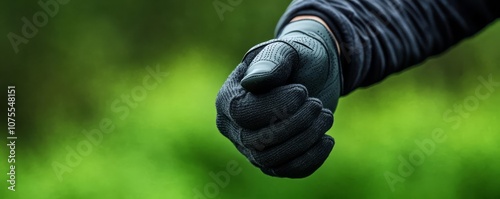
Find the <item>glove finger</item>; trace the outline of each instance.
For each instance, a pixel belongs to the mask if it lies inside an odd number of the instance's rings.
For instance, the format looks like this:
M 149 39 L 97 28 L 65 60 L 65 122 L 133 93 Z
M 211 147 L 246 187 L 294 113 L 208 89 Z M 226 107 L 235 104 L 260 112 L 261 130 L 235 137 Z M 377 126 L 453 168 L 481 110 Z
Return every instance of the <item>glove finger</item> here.
M 241 127 L 240 127 L 233 122 L 226 116 L 222 114 L 217 114 L 216 121 L 216 125 L 218 129 L 221 133 L 223 135 L 230 140 L 233 144 L 238 145 L 243 145 L 240 141 L 240 137 Z
M 282 144 L 273 147 L 265 151 L 253 153 L 253 157 L 258 165 L 269 168 L 279 166 L 284 164 L 304 154 L 320 140 L 331 127 L 333 123 L 333 119 L 332 115 L 324 111 L 309 128 L 303 132 L 290 139 Z
M 252 151 L 248 148 L 244 147 L 245 146 L 241 143 L 240 136 L 241 133 L 247 131 L 246 129 L 243 129 L 233 122 L 228 118 L 224 115 L 218 114 L 217 117 L 217 127 L 222 134 L 231 141 L 238 150 L 241 153 L 250 160 L 251 163 L 255 162 Z M 258 165 L 253 164 L 257 167 Z
M 243 144 L 248 148 L 253 150 L 262 151 L 268 148 L 282 143 L 286 141 L 309 128 L 317 119 L 322 110 L 322 106 L 321 102 L 317 99 L 313 98 L 309 98 L 300 108 L 297 112 L 287 119 L 275 123 L 271 123 L 270 125 L 256 131 L 247 131 L 242 133 L 241 138 Z
M 218 114 L 223 114 L 229 117 L 230 115 L 230 104 L 234 99 L 239 97 L 247 92 L 239 83 L 243 76 L 247 68 L 247 63 L 240 63 L 231 73 L 228 77 L 219 91 L 216 98 L 216 108 Z
M 252 61 L 247 70 L 240 84 L 248 91 L 254 93 L 264 93 L 276 87 L 281 86 L 286 84 L 293 69 L 298 63 L 298 54 L 294 48 L 285 42 L 277 41 L 266 45 Z
M 328 157 L 333 148 L 335 142 L 333 138 L 325 134 L 317 144 L 316 144 L 309 150 L 301 156 L 277 168 L 260 168 L 263 172 L 269 175 L 278 177 L 297 178 L 303 178 L 308 176 L 315 172 L 325 161 Z
M 269 125 L 274 122 L 280 121 L 288 118 L 290 114 L 295 113 L 300 108 L 307 98 L 308 95 L 307 90 L 304 86 L 296 84 L 292 84 L 276 88 L 267 93 L 258 95 L 252 93 L 246 92 L 238 96 L 234 97 L 230 104 L 230 109 L 229 113 L 231 118 L 239 125 L 250 130 L 256 130 Z

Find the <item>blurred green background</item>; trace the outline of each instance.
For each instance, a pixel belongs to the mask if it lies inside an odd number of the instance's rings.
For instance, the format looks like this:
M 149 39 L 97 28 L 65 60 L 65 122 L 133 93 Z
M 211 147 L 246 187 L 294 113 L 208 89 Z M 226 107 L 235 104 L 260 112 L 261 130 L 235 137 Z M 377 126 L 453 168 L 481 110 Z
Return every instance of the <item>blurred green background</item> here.
M 7 191 L 7 175 L 2 175 L 0 198 L 166 198 L 170 199 L 199 198 L 243 199 L 252 198 L 500 198 L 500 123 L 500 87 L 492 91 L 491 95 L 466 112 L 466 117 L 453 113 L 454 121 L 445 120 L 443 115 L 473 97 L 482 77 L 500 81 L 500 57 L 498 53 L 500 24 L 496 23 L 472 39 L 466 41 L 446 53 L 404 73 L 392 76 L 380 84 L 369 89 L 361 89 L 342 99 L 336 113 L 334 126 L 328 133 L 336 139 L 336 145 L 330 157 L 314 175 L 298 180 L 273 178 L 265 175 L 251 165 L 215 127 L 215 97 L 220 87 L 247 50 L 255 44 L 272 38 L 275 24 L 290 1 L 246 1 L 233 6 L 228 1 L 220 0 L 232 10 L 224 13 L 222 21 L 211 1 L 126 1 L 70 1 L 58 10 L 27 44 L 19 44 L 19 52 L 15 53 L 7 37 L 0 40 L 1 68 L 0 91 L 11 85 L 17 86 L 17 177 L 16 192 Z M 30 19 L 43 8 L 35 1 L 0 1 L 0 29 L 4 36 L 11 32 L 22 35 L 23 17 Z M 410 154 L 419 148 L 414 141 L 430 139 L 435 128 L 447 134 L 445 142 L 436 144 L 434 152 L 424 156 L 423 164 L 414 167 L 414 171 L 392 189 L 386 179 L 387 171 L 399 176 L 400 158 L 408 159 Z M 101 120 L 112 121 L 114 129 L 103 134 L 101 143 L 91 145 L 80 158 L 68 163 L 67 156 L 90 140 L 81 132 L 99 128 Z M 144 90 L 143 79 L 149 75 L 148 67 L 169 74 L 153 89 Z M 217 184 L 210 173 L 228 172 L 227 164 L 237 167 L 241 172 L 230 176 L 228 183 Z M 7 174 L 7 148 L 1 144 L 0 171 Z M 142 96 L 128 105 L 122 101 L 122 96 L 134 94 Z M 66 165 L 63 175 L 54 165 Z M 0 128 L 6 129 L 6 123 L 2 121 Z M 6 130 L 2 131 L 1 137 L 7 137 Z M 4 113 L 1 120 L 7 121 Z

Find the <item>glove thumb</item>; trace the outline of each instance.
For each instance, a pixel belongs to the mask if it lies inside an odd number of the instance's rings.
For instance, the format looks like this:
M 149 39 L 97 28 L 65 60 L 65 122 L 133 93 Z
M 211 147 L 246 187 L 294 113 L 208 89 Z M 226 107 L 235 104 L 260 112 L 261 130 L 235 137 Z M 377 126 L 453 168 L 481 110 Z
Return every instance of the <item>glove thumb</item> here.
M 290 45 L 282 41 L 276 41 L 263 48 L 250 64 L 240 84 L 248 91 L 254 93 L 263 93 L 277 87 L 282 86 L 287 84 L 293 70 L 298 65 L 299 57 L 297 51 Z

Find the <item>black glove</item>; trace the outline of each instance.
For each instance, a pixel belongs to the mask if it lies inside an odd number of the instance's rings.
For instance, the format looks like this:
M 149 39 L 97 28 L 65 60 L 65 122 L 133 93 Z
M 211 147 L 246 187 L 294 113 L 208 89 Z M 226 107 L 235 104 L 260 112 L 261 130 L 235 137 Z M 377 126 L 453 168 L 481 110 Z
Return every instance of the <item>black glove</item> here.
M 230 75 L 219 92 L 216 100 L 217 116 L 217 126 L 221 133 L 232 141 L 240 152 L 244 154 L 251 162 L 265 173 L 272 176 L 295 178 L 302 178 L 310 175 L 320 167 L 326 159 L 334 146 L 333 138 L 325 134 L 331 127 L 333 123 L 333 116 L 341 91 L 342 83 L 338 54 L 332 35 L 323 25 L 316 21 L 310 20 L 301 20 L 288 24 L 277 39 L 257 45 L 246 54 L 242 62 Z

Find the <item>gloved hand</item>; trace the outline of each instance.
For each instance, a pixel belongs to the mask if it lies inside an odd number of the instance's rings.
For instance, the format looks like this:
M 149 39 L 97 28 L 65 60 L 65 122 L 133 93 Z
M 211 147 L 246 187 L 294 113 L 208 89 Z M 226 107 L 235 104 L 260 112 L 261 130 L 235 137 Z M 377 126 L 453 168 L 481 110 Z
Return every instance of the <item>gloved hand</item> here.
M 334 145 L 333 138 L 325 134 L 331 127 L 333 123 L 333 116 L 342 87 L 342 81 L 338 53 L 332 35 L 325 26 L 315 20 L 300 20 L 287 25 L 278 38 L 255 46 L 245 55 L 242 62 L 230 75 L 219 92 L 216 100 L 217 116 L 217 126 L 221 133 L 233 142 L 238 150 L 265 173 L 272 176 L 294 178 L 301 178 L 309 176 L 321 166 L 328 156 Z

